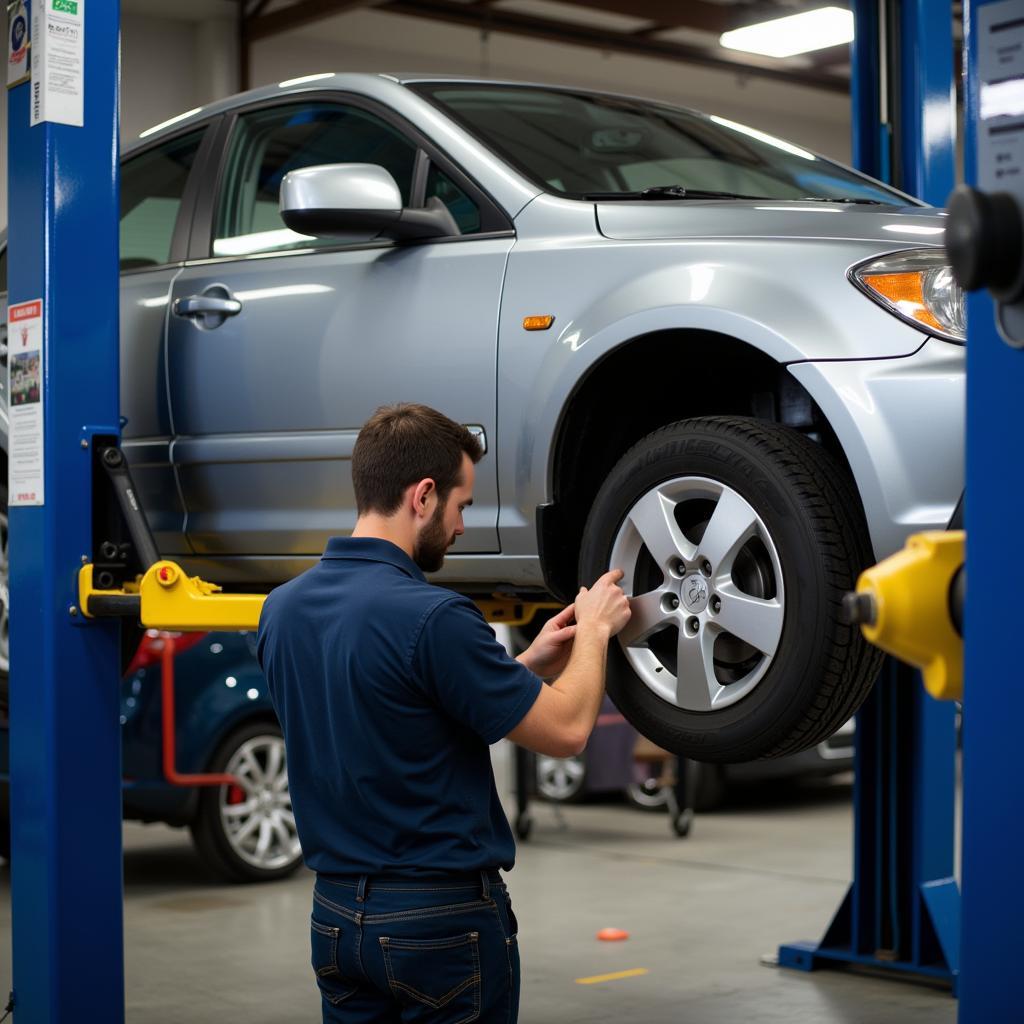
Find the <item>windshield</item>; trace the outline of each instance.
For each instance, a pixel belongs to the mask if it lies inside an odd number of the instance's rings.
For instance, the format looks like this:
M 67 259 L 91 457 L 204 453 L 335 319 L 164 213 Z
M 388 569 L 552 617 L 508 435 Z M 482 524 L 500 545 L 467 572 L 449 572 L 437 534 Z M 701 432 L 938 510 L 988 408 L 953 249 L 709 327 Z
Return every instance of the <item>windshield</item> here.
M 687 190 L 726 193 L 742 197 L 788 200 L 808 198 L 907 205 L 908 199 L 865 177 L 782 140 L 728 120 L 645 101 L 533 87 L 470 84 L 430 83 L 415 88 L 547 191 L 571 198 L 627 198 L 644 190 L 676 186 Z M 664 194 L 665 199 L 686 197 Z

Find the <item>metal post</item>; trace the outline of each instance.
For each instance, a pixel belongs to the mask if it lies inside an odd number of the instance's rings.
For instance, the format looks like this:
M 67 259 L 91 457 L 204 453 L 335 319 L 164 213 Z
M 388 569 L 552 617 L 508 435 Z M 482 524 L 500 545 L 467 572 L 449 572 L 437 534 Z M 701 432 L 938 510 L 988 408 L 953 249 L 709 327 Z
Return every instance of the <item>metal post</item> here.
M 118 0 L 31 0 L 38 35 L 32 40 L 33 80 L 9 90 L 9 269 L 11 305 L 41 299 L 42 492 L 29 488 L 32 428 L 19 410 L 32 403 L 31 389 L 13 398 L 10 479 L 11 690 L 10 721 L 13 970 L 17 1019 L 34 1023 L 124 1020 L 120 751 L 117 624 L 85 621 L 76 606 L 76 573 L 91 546 L 90 512 L 92 435 L 118 435 Z M 42 38 L 59 40 L 53 71 L 71 72 L 63 84 L 44 75 Z M 32 339 L 11 316 L 9 336 L 12 377 L 20 345 L 29 348 Z M 44 115 L 73 122 L 76 91 L 82 90 L 81 123 L 29 122 L 34 98 Z M 85 35 L 80 64 L 75 56 L 80 35 Z
M 1024 899 L 1016 880 L 1024 859 L 1024 802 L 1019 778 L 1013 767 L 1024 708 L 1024 691 L 1020 677 L 1020 604 L 1014 586 L 1024 568 L 1021 546 L 1014 541 L 1015 512 L 1024 501 L 1024 486 L 1017 443 L 1022 431 L 1016 417 L 1024 388 L 1024 352 L 1007 346 L 995 331 L 993 301 L 983 290 L 968 298 L 967 390 L 967 561 L 970 595 L 965 617 L 965 681 L 963 743 L 963 960 L 959 1015 L 960 1024 L 985 1024 L 1022 1019 L 1021 997 L 1017 987 Z M 969 183 L 986 192 L 1011 191 L 1023 206 L 1020 117 L 1005 110 L 995 124 L 985 125 L 979 117 L 979 87 L 983 73 L 991 80 L 1021 81 L 1019 59 L 1024 1 L 972 2 L 965 4 L 965 175 Z M 979 58 L 983 44 L 988 50 L 988 68 L 982 67 Z M 983 144 L 988 151 L 984 160 L 978 159 Z
M 780 964 L 808 971 L 831 963 L 861 965 L 944 978 L 956 985 L 959 966 L 959 893 L 954 879 L 955 707 L 929 698 L 917 674 L 890 662 L 857 718 L 854 805 L 854 878 L 847 896 L 820 943 L 796 943 L 779 948 Z M 854 4 L 856 31 L 852 81 L 854 150 L 859 167 L 934 205 L 943 206 L 954 184 L 955 100 L 952 61 L 952 6 L 949 0 L 860 0 Z

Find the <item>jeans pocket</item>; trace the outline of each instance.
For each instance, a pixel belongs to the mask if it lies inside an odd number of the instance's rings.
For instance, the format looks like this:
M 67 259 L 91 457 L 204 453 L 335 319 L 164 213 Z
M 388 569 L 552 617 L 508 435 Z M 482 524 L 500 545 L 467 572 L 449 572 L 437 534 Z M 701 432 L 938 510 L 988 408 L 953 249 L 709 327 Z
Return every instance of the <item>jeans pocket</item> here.
M 341 936 L 341 929 L 335 926 L 327 925 L 311 917 L 311 962 L 318 986 L 324 999 L 334 1005 L 338 1005 L 354 993 L 357 986 L 342 975 L 338 965 L 338 946 Z
M 413 939 L 382 936 L 380 941 L 389 983 L 392 991 L 406 1009 L 403 1020 L 435 1024 L 466 1024 L 479 1019 L 481 992 L 479 932 L 471 932 L 446 938 Z

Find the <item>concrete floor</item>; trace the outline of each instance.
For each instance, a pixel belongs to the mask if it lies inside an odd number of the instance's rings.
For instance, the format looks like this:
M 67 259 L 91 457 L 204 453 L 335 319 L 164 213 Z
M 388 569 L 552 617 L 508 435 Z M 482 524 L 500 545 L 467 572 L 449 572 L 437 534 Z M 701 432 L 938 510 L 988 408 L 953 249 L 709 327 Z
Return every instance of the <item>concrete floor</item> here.
M 850 868 L 850 780 L 809 787 L 751 790 L 729 810 L 699 817 L 689 840 L 672 837 L 665 817 L 610 803 L 565 808 L 562 824 L 549 805 L 536 804 L 534 836 L 520 847 L 519 862 L 508 879 L 521 930 L 524 1024 L 596 1024 L 626 1020 L 642 1024 L 737 1024 L 741 1022 L 800 1024 L 944 1024 L 955 1020 L 956 1004 L 947 991 L 919 984 L 832 972 L 805 974 L 760 966 L 761 955 L 773 953 L 780 941 L 818 938 L 845 891 Z M 128 1021 L 132 1024 L 282 1024 L 319 1020 L 319 1002 L 308 965 L 308 921 L 311 874 L 264 886 L 228 886 L 212 882 L 183 831 L 127 823 L 125 827 L 125 918 Z M 0 964 L 10 964 L 9 874 L 0 874 Z M 644 967 L 645 975 L 590 985 L 576 984 L 574 979 Z M 606 925 L 630 931 L 627 942 L 596 942 L 595 932 Z

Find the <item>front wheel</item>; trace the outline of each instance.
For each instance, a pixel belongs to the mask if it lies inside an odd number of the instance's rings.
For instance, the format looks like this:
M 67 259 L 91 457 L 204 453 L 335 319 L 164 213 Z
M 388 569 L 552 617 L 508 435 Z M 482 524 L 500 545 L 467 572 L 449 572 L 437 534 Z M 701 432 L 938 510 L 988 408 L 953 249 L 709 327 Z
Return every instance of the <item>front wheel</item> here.
M 624 571 L 622 584 L 632 601 L 632 618 L 609 650 L 608 692 L 627 719 L 646 737 L 675 754 L 706 762 L 736 762 L 787 755 L 810 747 L 832 734 L 864 700 L 878 672 L 881 655 L 841 618 L 841 598 L 872 558 L 859 502 L 845 473 L 821 447 L 789 428 L 756 420 L 715 417 L 678 422 L 648 435 L 621 458 L 597 495 L 585 529 L 580 565 L 581 581 L 587 585 L 611 567 Z
M 190 828 L 198 852 L 216 872 L 229 880 L 248 882 L 278 879 L 293 873 L 301 864 L 302 856 L 291 807 L 283 736 L 277 724 L 259 722 L 242 726 L 226 738 L 213 758 L 209 771 L 237 776 L 240 784 L 208 787 L 201 793 L 198 812 Z

